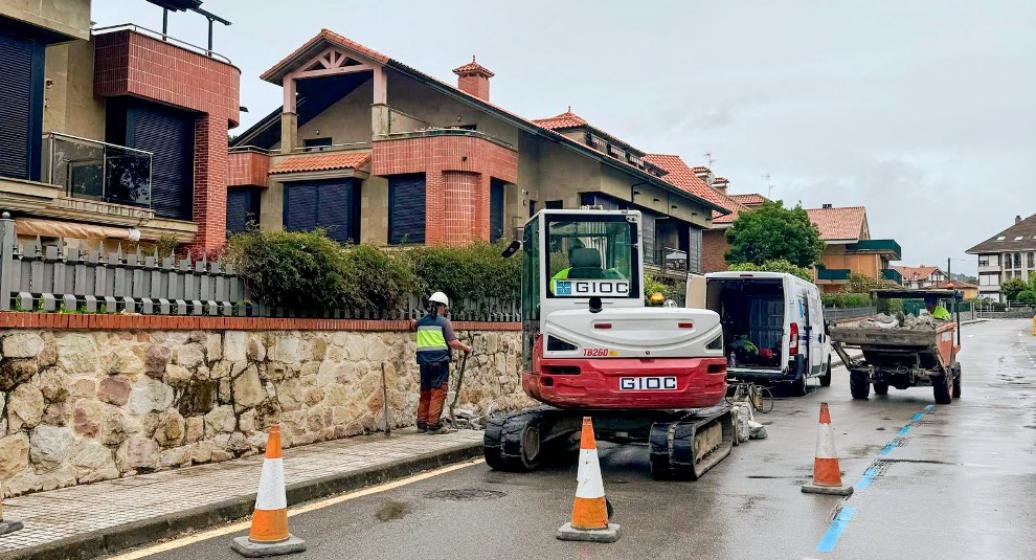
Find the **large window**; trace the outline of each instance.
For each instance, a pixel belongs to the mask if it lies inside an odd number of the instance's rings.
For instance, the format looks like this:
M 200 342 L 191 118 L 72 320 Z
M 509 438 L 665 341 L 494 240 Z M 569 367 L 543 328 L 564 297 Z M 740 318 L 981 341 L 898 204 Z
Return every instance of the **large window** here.
M 421 174 L 393 176 L 389 178 L 389 207 L 388 240 L 390 244 L 424 243 L 425 239 L 426 206 L 425 181 L 425 176 Z
M 40 178 L 40 152 L 42 128 L 44 46 L 28 37 L 23 37 L 0 27 L 0 176 L 36 180 Z
M 340 242 L 357 242 L 359 238 L 359 185 L 355 179 L 332 179 L 319 181 L 286 183 L 284 189 L 284 228 L 289 231 L 307 231 L 319 228 L 326 230 L 328 236 Z
M 504 230 L 504 210 L 505 188 L 503 181 L 496 179 L 491 179 L 490 186 L 490 241 L 493 242 L 499 241 L 503 236 Z
M 259 222 L 261 195 L 262 189 L 255 187 L 237 187 L 228 190 L 227 201 L 227 214 L 226 227 L 228 233 L 238 233 L 246 231 L 251 227 L 258 226 Z
M 579 280 L 600 280 L 604 282 L 592 283 L 592 293 L 586 294 L 604 297 L 640 298 L 636 223 L 629 222 L 626 215 L 591 216 L 587 215 L 555 215 L 547 217 L 546 228 L 547 265 L 549 273 L 548 292 L 549 297 L 579 296 Z
M 688 226 L 688 246 L 687 259 L 688 271 L 692 273 L 701 273 L 702 238 L 702 230 L 695 226 Z

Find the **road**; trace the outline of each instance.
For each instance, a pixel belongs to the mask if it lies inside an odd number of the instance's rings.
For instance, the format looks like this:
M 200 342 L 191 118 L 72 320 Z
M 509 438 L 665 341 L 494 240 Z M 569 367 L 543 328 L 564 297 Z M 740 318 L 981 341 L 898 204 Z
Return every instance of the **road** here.
M 964 397 L 950 406 L 931 406 L 931 389 L 915 388 L 864 401 L 851 401 L 845 369 L 837 369 L 831 388 L 814 388 L 807 397 L 780 400 L 763 421 L 768 423 L 769 438 L 735 447 L 733 455 L 698 482 L 657 482 L 649 478 L 646 449 L 635 447 L 608 447 L 601 450 L 605 486 L 624 534 L 615 544 L 557 542 L 553 533 L 567 518 L 576 484 L 573 466 L 526 474 L 499 473 L 479 464 L 291 517 L 291 530 L 308 542 L 308 552 L 292 558 L 304 559 L 639 558 L 664 559 L 710 558 L 969 559 L 1029 559 L 1036 547 L 1036 341 L 1029 322 L 1004 320 L 964 326 Z M 818 402 L 829 401 L 845 480 L 856 484 L 857 492 L 849 498 L 801 494 L 799 486 L 809 478 L 814 450 Z M 183 547 L 144 557 L 153 560 L 233 559 L 229 533 L 198 542 L 182 541 Z M 831 523 L 838 512 L 849 521 Z

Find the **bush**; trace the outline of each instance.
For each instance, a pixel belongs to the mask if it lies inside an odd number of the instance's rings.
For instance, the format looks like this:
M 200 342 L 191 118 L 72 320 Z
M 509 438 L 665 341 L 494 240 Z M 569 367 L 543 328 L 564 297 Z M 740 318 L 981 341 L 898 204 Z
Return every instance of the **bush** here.
M 343 267 L 347 282 L 348 290 L 344 297 L 346 309 L 355 309 L 384 310 L 400 307 L 406 303 L 409 295 L 419 293 L 421 286 L 408 262 L 398 254 L 390 254 L 374 246 L 362 245 L 348 246 L 344 249 Z
M 504 246 L 480 242 L 460 247 L 416 247 L 403 253 L 424 294 L 442 290 L 452 300 L 498 297 L 505 300 L 519 298 L 521 281 L 521 254 L 515 254 L 508 258 L 500 256 Z
M 1036 291 L 1030 290 L 1026 290 L 1021 292 L 1017 296 L 1017 302 L 1024 304 L 1031 306 L 1036 306 Z
M 728 270 L 733 271 L 763 271 L 785 273 L 789 273 L 811 282 L 813 281 L 812 272 L 807 268 L 798 266 L 787 260 L 778 259 L 765 261 L 761 264 L 745 263 L 732 264 L 728 266 Z
M 870 294 L 866 293 L 830 293 L 821 295 L 824 307 L 841 308 L 849 308 L 868 307 L 872 305 L 872 300 Z
M 644 273 L 643 293 L 645 297 L 649 297 L 654 293 L 660 293 L 667 299 L 672 299 L 675 290 L 673 286 L 656 278 L 651 273 Z

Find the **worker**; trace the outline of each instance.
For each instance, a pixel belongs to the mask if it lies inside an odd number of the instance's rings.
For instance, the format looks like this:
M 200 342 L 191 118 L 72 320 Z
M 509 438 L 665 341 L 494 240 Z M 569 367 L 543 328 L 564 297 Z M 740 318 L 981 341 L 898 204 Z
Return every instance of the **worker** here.
M 453 430 L 442 425 L 440 419 L 448 390 L 449 374 L 450 348 L 469 354 L 471 347 L 459 341 L 447 316 L 450 299 L 442 292 L 435 292 L 429 298 L 429 312 L 417 322 L 417 341 L 416 356 L 420 369 L 420 395 L 417 422 L 418 431 L 433 434 L 447 433 Z
M 946 321 L 952 320 L 952 315 L 945 307 L 938 302 L 937 298 L 933 297 L 925 297 L 925 307 L 928 312 L 934 319 Z
M 556 294 L 555 290 L 557 281 L 569 279 L 568 278 L 572 268 L 571 264 L 574 250 L 585 247 L 579 239 L 575 239 L 574 241 L 567 251 L 568 261 L 568 266 L 558 271 L 551 277 L 551 281 L 549 287 L 551 294 Z

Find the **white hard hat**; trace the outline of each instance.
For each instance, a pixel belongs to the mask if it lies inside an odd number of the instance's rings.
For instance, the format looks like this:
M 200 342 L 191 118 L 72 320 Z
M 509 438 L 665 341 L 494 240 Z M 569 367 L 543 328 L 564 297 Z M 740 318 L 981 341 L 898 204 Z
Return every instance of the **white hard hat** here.
M 449 300 L 447 296 L 442 291 L 438 291 L 429 296 L 429 302 L 442 304 L 448 307 L 449 305 Z

